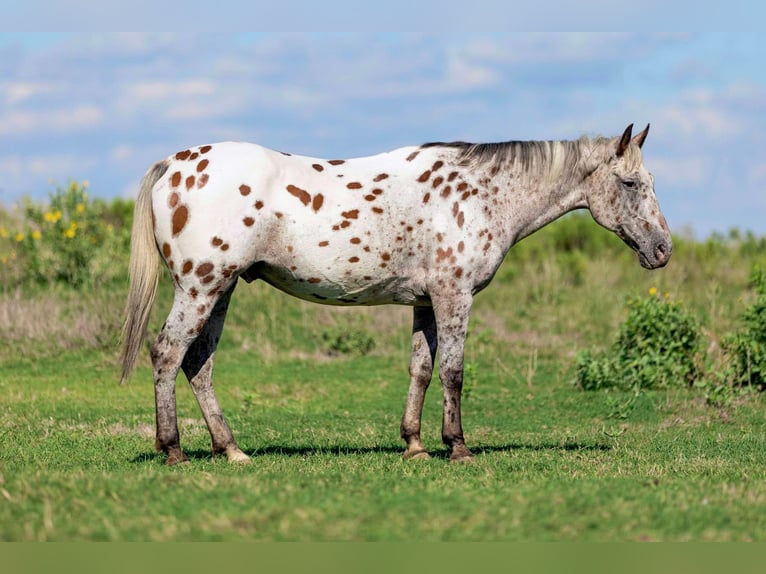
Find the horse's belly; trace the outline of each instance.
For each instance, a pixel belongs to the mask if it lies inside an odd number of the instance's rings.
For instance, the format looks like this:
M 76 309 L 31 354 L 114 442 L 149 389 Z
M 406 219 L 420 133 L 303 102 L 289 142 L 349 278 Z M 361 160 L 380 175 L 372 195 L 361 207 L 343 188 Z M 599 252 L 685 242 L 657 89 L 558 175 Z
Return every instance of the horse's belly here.
M 389 275 L 370 275 L 350 273 L 329 274 L 321 271 L 315 266 L 294 269 L 262 263 L 256 263 L 241 276 L 248 281 L 260 279 L 286 293 L 307 301 L 331 305 L 372 305 L 395 304 L 413 305 L 426 302 L 427 298 L 423 289 L 418 287 L 412 278 Z

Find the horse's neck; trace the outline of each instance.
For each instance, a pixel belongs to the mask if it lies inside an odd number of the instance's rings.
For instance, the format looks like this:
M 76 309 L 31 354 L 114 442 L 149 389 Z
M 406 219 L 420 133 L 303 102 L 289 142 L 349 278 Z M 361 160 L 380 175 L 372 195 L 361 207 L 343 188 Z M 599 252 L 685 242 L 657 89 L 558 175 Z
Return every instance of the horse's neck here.
M 583 182 L 572 174 L 565 171 L 552 176 L 546 172 L 533 173 L 517 163 L 504 169 L 494 177 L 499 189 L 500 201 L 503 205 L 495 214 L 498 224 L 503 229 L 498 230 L 506 240 L 508 248 L 520 240 L 567 213 L 576 209 L 587 208 L 587 199 Z

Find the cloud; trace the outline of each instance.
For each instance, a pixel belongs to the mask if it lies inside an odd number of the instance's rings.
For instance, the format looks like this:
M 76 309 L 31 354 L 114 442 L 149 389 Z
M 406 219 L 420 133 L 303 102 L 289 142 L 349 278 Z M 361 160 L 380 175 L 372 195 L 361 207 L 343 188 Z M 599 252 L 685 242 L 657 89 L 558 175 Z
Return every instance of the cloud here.
M 41 109 L 25 111 L 10 111 L 0 117 L 0 135 L 11 136 L 35 133 L 42 137 L 53 132 L 65 132 L 78 131 L 99 126 L 104 116 L 103 111 L 98 106 L 87 104 L 73 106 L 75 107 L 50 110 L 46 109 Z

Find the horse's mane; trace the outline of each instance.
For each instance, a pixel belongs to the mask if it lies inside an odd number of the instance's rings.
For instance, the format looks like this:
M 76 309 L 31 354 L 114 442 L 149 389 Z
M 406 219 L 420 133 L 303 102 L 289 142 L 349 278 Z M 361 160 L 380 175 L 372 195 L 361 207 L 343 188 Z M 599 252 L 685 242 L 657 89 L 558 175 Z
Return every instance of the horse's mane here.
M 518 163 L 526 173 L 540 173 L 551 179 L 563 176 L 575 178 L 579 175 L 585 159 L 598 150 L 602 150 L 615 139 L 599 136 L 593 139 L 583 136 L 577 140 L 569 141 L 512 141 L 489 143 L 471 143 L 462 141 L 444 142 L 431 142 L 423 144 L 420 148 L 448 148 L 457 150 L 457 161 L 462 165 L 476 167 L 486 165 L 497 169 Z M 641 161 L 641 155 L 637 145 L 632 145 L 627 148 L 624 158 L 629 164 L 637 167 Z

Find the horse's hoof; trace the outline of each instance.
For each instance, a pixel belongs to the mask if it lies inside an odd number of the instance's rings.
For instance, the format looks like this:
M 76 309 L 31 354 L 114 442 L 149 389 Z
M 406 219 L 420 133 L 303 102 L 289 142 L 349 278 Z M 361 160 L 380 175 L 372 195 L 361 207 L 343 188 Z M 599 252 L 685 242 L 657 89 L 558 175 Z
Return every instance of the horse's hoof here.
M 473 454 L 469 449 L 464 446 L 454 448 L 450 456 L 450 462 L 455 463 L 471 463 L 476 461 Z
M 173 466 L 179 464 L 188 464 L 189 462 L 188 458 L 184 455 L 182 451 L 173 451 L 167 454 L 166 466 Z
M 428 460 L 431 458 L 429 454 L 424 449 L 408 450 L 403 453 L 402 457 L 406 460 Z
M 226 451 L 227 460 L 231 463 L 245 464 L 250 462 L 250 457 L 243 452 L 238 448 Z

